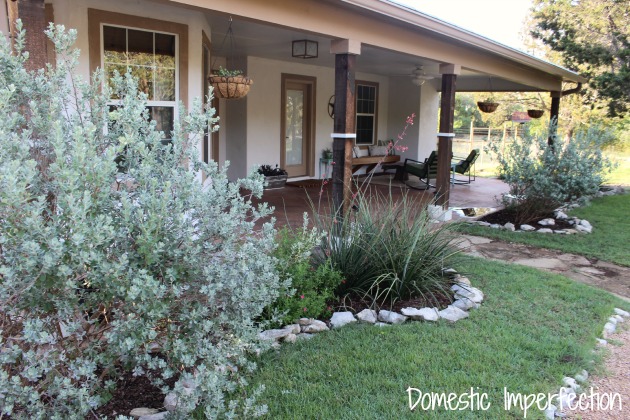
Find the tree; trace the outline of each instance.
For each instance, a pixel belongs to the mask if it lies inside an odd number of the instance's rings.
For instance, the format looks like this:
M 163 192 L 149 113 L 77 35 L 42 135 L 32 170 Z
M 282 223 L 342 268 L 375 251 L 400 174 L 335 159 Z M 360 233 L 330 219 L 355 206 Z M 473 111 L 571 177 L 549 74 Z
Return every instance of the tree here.
M 583 94 L 583 102 L 596 108 L 601 98 L 609 116 L 623 116 L 628 110 L 630 102 L 630 3 L 625 0 L 535 0 L 533 11 L 535 26 L 531 33 L 554 51 L 561 53 L 563 65 L 576 71 L 588 79 L 589 83 Z

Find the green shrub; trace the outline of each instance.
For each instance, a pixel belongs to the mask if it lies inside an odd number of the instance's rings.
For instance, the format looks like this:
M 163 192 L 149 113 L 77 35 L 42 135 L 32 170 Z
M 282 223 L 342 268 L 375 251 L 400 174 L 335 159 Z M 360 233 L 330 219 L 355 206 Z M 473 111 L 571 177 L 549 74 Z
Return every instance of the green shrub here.
M 504 203 L 515 215 L 517 224 L 527 223 L 538 218 L 549 214 L 563 203 L 581 200 L 585 197 L 596 192 L 603 181 L 606 173 L 610 171 L 611 165 L 602 154 L 602 145 L 610 138 L 599 126 L 593 126 L 586 129 L 577 131 L 573 137 L 564 141 L 555 135 L 555 125 L 552 125 L 553 146 L 547 145 L 548 133 L 535 136 L 526 131 L 523 136 L 503 148 L 500 142 L 491 143 L 489 149 L 497 155 L 501 177 L 510 187 L 510 198 L 504 199 Z
M 328 304 L 334 297 L 334 290 L 341 284 L 342 274 L 333 268 L 330 261 L 326 259 L 317 264 L 313 260 L 312 251 L 319 242 L 321 237 L 317 230 L 307 231 L 306 225 L 300 230 L 295 232 L 287 228 L 280 230 L 278 238 L 278 247 L 274 254 L 278 260 L 278 270 L 281 278 L 290 281 L 291 286 L 271 305 L 267 308 L 266 313 L 269 318 L 276 317 L 279 325 L 288 325 L 303 317 L 324 319 L 331 315 Z
M 451 284 L 449 279 L 442 275 L 442 270 L 456 252 L 452 243 L 452 224 L 435 225 L 429 218 L 425 205 L 405 192 L 397 201 L 391 194 L 383 194 L 375 190 L 366 195 L 360 191 L 355 197 L 352 210 L 341 221 L 334 218 L 319 218 L 318 223 L 328 234 L 322 246 L 324 255 L 328 256 L 334 268 L 342 272 L 345 280 L 338 289 L 338 295 L 350 293 L 366 296 L 376 302 L 394 302 L 398 300 L 421 296 L 434 301 L 437 295 L 447 291 Z
M 246 417 L 265 411 L 236 389 L 245 384 L 244 375 L 255 367 L 248 356 L 259 348 L 258 331 L 254 321 L 277 296 L 282 286 L 275 267 L 275 230 L 270 223 L 255 231 L 254 223 L 269 211 L 252 207 L 250 196 L 239 193 L 243 189 L 262 194 L 263 177 L 253 173 L 246 179 L 228 183 L 226 171 L 199 161 L 197 145 L 205 128 L 216 123 L 211 107 L 203 113 L 199 99 L 189 115 L 182 109 L 168 146 L 161 145 L 162 136 L 148 120 L 145 95 L 138 92 L 135 81 L 128 75 L 113 80 L 122 103 L 114 112 L 108 112 L 109 87 L 97 73 L 89 85 L 75 75 L 78 52 L 70 49 L 77 33 L 53 27 L 47 32 L 57 47 L 57 66 L 32 74 L 24 69 L 25 54 L 13 54 L 4 36 L 0 36 L 0 183 L 0 417 L 65 419 L 95 417 L 93 410 L 103 403 L 122 369 L 147 376 L 166 392 L 165 379 L 176 381 L 172 389 L 179 397 L 177 418 L 200 406 L 208 419 L 247 411 Z M 125 174 L 118 173 L 117 157 L 124 156 Z M 18 51 L 25 44 L 23 31 L 15 40 Z M 200 172 L 208 176 L 205 188 L 199 181 Z

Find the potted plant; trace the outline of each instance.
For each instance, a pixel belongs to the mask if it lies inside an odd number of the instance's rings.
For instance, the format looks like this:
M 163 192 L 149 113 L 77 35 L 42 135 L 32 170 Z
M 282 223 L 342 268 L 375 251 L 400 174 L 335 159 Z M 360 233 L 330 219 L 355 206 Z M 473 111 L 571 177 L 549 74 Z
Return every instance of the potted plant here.
M 477 103 L 478 107 L 482 112 L 486 113 L 490 113 L 495 112 L 499 105 L 499 103 L 495 102 L 494 101 L 492 97 L 490 97 L 483 101 L 478 101 Z
M 333 157 L 333 153 L 331 149 L 329 148 L 325 148 L 322 152 L 322 158 L 328 160 L 332 159 Z
M 219 97 L 226 99 L 238 99 L 246 96 L 253 82 L 250 78 L 244 76 L 242 70 L 228 70 L 220 67 L 216 74 L 209 75 L 209 81 L 212 86 Z
M 274 169 L 269 165 L 261 165 L 257 172 L 265 176 L 266 185 L 263 189 L 268 189 L 281 188 L 285 186 L 288 176 L 287 172 L 283 169 L 278 167 L 277 164 Z

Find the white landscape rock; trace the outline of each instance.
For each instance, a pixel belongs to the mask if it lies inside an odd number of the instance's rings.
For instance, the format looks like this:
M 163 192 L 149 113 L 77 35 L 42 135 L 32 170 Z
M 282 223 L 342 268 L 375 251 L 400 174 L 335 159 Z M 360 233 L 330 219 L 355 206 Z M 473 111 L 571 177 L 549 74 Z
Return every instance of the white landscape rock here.
M 143 417 L 141 416 L 146 416 L 159 413 L 159 410 L 151 408 L 141 407 L 139 408 L 135 408 L 130 411 L 130 416 L 136 418 Z
M 539 221 L 538 222 L 539 225 L 544 226 L 554 226 L 555 224 L 555 220 L 552 218 L 546 218 Z
M 614 311 L 616 315 L 619 315 L 623 317 L 630 317 L 630 313 L 626 311 L 619 308 L 614 308 Z
M 528 224 L 523 224 L 520 226 L 520 230 L 525 231 L 535 231 L 536 229 L 536 228 Z
M 359 322 L 365 323 L 374 324 L 377 322 L 377 313 L 375 310 L 367 309 L 367 308 L 357 313 L 356 318 L 357 318 Z
M 549 404 L 549 405 L 544 411 L 545 418 L 548 420 L 554 420 L 557 408 L 555 405 L 551 404 Z
M 585 383 L 588 379 L 589 375 L 587 371 L 586 370 L 582 370 L 581 373 L 580 373 L 576 375 L 575 376 L 576 381 L 583 383 Z
M 564 220 L 568 219 L 568 215 L 561 210 L 558 210 L 554 212 L 554 217 L 558 220 Z
M 553 230 L 548 228 L 542 228 L 537 230 L 538 233 L 553 233 Z
M 353 323 L 357 321 L 351 311 L 346 311 L 344 312 L 334 312 L 330 321 L 332 328 L 339 328 L 351 323 Z
M 579 232 L 587 233 L 591 233 L 592 231 L 592 227 L 588 227 L 581 224 L 576 226 L 576 230 Z
M 618 321 L 614 316 L 611 316 L 608 320 L 608 322 L 612 323 L 616 325 L 617 325 Z
M 504 224 L 504 228 L 509 231 L 515 231 L 515 225 L 513 223 L 509 222 Z
M 491 223 L 490 228 L 497 229 L 499 229 L 503 227 L 499 224 L 492 224 Z
M 291 330 L 286 328 L 281 328 L 283 329 L 273 329 L 264 331 L 260 333 L 259 334 L 259 338 L 262 340 L 278 340 L 283 338 L 290 334 L 291 334 Z
M 584 227 L 587 228 L 592 228 L 592 225 L 586 220 L 581 220 L 579 224 L 579 225 Z
M 463 299 L 465 298 L 470 300 L 475 303 L 481 303 L 484 299 L 484 295 L 482 291 L 476 288 L 471 286 L 453 285 L 450 289 L 455 292 L 454 299 Z
M 378 320 L 390 324 L 399 324 L 403 323 L 407 320 L 406 316 L 399 314 L 393 311 L 381 310 L 378 314 Z
M 402 314 L 414 320 L 429 321 L 437 321 L 439 318 L 439 316 L 437 308 L 430 308 L 426 307 L 420 309 L 408 307 L 401 310 Z
M 463 299 L 458 299 L 453 302 L 451 305 L 463 310 L 475 309 L 479 307 L 479 304 L 474 302 L 470 299 L 466 298 L 461 298 Z
M 329 329 L 328 327 L 323 321 L 311 319 L 309 324 L 307 325 L 302 325 L 301 330 L 304 333 L 317 333 L 330 330 Z
M 467 318 L 469 315 L 469 313 L 451 305 L 446 308 L 438 312 L 441 319 L 445 319 L 451 322 L 455 322 L 461 319 Z
M 613 334 L 616 330 L 616 325 L 612 323 L 608 322 L 604 325 L 604 328 L 603 335 L 606 339 L 609 334 Z
M 470 280 L 467 277 L 461 276 L 455 280 L 458 282 L 456 283 L 462 285 L 470 286 L 471 284 Z
M 598 346 L 606 346 L 608 344 L 607 340 L 598 338 L 596 338 L 596 339 Z
M 386 327 L 391 326 L 391 324 L 383 322 L 377 322 L 373 325 L 379 327 Z
M 298 335 L 291 333 L 292 334 L 288 334 L 285 338 L 284 336 L 283 342 L 290 343 L 295 343 L 297 340 Z
M 301 332 L 301 328 L 299 324 L 291 324 L 284 327 L 282 329 L 289 330 L 291 334 L 298 334 Z
M 178 403 L 178 398 L 176 394 L 172 392 L 169 392 L 165 397 L 163 404 L 164 408 L 169 412 L 171 412 L 175 411 Z

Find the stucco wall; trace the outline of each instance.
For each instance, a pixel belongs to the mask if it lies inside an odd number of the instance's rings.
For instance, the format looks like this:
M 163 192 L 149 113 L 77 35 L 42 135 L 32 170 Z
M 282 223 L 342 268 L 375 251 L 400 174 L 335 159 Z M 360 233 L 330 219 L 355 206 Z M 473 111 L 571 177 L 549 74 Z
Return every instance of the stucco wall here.
M 0 31 L 8 40 L 8 36 L 9 30 L 8 23 L 7 8 L 6 1 L 10 1 L 8 0 L 0 0 Z

